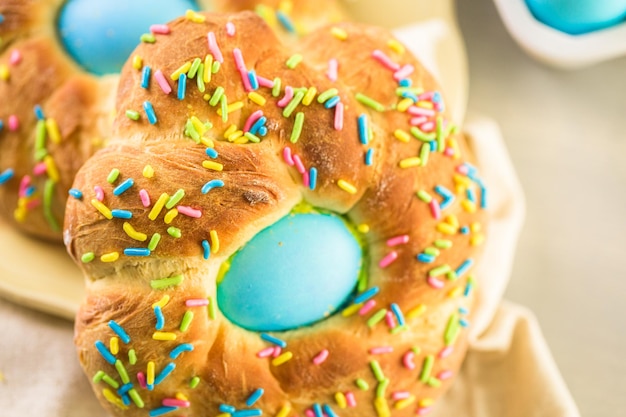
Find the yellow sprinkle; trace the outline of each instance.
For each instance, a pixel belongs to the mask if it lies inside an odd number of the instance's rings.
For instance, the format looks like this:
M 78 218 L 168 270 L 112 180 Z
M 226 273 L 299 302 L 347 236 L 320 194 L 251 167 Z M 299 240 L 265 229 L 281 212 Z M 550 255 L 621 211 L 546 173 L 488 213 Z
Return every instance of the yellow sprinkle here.
M 119 257 L 119 253 L 117 252 L 111 252 L 109 253 L 103 254 L 100 258 L 101 261 L 107 263 L 116 261 Z
M 190 120 L 194 128 L 200 136 L 207 132 L 207 126 L 203 123 L 202 123 L 198 117 L 194 116 L 193 115 L 190 119 Z
M 291 411 L 291 407 L 290 403 L 285 403 L 275 417 L 287 417 Z
M 390 412 L 386 399 L 383 397 L 376 397 L 374 400 L 374 405 L 376 410 L 379 417 L 390 417 Z
M 466 199 L 461 201 L 461 205 L 466 212 L 471 213 L 475 213 L 476 211 L 476 205 L 475 203 L 471 201 Z
M 178 392 L 175 395 L 176 399 L 178 399 L 182 401 L 188 401 L 188 398 L 184 393 Z
M 475 246 L 480 246 L 484 241 L 484 235 L 480 234 L 474 234 L 470 239 L 470 245 Z
M 219 268 L 218 273 L 216 279 L 216 283 L 219 284 L 222 282 L 226 274 L 230 268 L 230 262 L 222 262 Z
M 456 298 L 460 297 L 463 293 L 464 289 L 461 287 L 455 287 L 448 292 L 448 297 L 451 298 Z
M 237 130 L 228 136 L 227 139 L 229 142 L 233 142 L 242 137 L 243 135 L 244 137 L 244 132 L 241 130 Z
M 348 182 L 342 179 L 338 180 L 337 185 L 343 190 L 349 193 L 350 194 L 356 194 L 357 190 L 355 186 Z
M 18 208 L 14 210 L 14 218 L 17 222 L 22 223 L 24 223 L 26 219 L 27 212 L 25 208 L 23 207 L 18 207 Z
M 420 304 L 410 310 L 405 314 L 408 319 L 412 319 L 417 317 L 421 315 L 427 310 L 427 306 L 424 304 Z
M 232 141 L 232 143 L 237 144 L 244 144 L 249 142 L 249 140 L 248 138 L 244 136 L 240 136 Z
M 463 186 L 467 188 L 471 187 L 471 180 L 467 177 L 463 176 L 459 174 L 454 174 L 453 177 L 455 184 Z
M 388 48 L 389 47 L 395 52 L 401 55 L 405 53 L 405 47 L 398 41 L 394 39 L 390 39 L 387 43 Z
M 421 407 L 429 407 L 433 405 L 435 401 L 431 398 L 427 397 L 420 400 L 419 399 L 418 405 Z
M 211 230 L 209 234 L 210 235 L 211 245 L 211 252 L 216 254 L 219 250 L 219 238 L 218 234 L 216 230 Z
M 336 38 L 340 40 L 346 40 L 348 36 L 347 32 L 344 30 L 338 27 L 332 27 L 330 31 L 332 35 Z
M 217 417 L 231 417 L 231 414 L 229 413 L 221 413 L 216 416 Z
M 415 401 L 415 397 L 412 395 L 409 397 L 398 401 L 394 404 L 394 408 L 397 409 L 401 409 L 405 408 L 411 404 Z
M 362 223 L 357 226 L 357 230 L 361 233 L 363 234 L 367 234 L 370 230 L 370 228 L 368 224 Z
M 169 77 L 173 80 L 178 80 L 179 78 L 182 73 L 187 73 L 191 67 L 192 64 L 193 63 L 189 61 L 184 64 L 173 72 Z
M 201 23 L 205 22 L 206 18 L 205 16 L 198 13 L 190 9 L 186 11 L 185 15 L 186 19 L 191 21 L 195 23 Z
M 237 131 L 237 125 L 233 124 L 229 126 L 224 133 L 224 138 L 227 138 L 231 135 L 236 131 Z
M 153 309 L 158 306 L 158 307 L 162 308 L 166 306 L 170 299 L 170 296 L 168 295 L 164 295 L 159 301 L 152 304 L 152 309 Z
M 258 93 L 253 91 L 248 94 L 248 98 L 253 102 L 258 105 L 263 106 L 266 104 L 266 100 L 263 96 Z
M 212 74 L 211 69 L 213 62 L 213 57 L 211 54 L 207 54 L 204 61 L 204 67 L 202 76 L 203 78 L 204 83 L 209 83 L 211 80 Z
M 124 221 L 123 225 L 123 229 L 126 234 L 131 238 L 135 240 L 143 242 L 143 241 L 147 240 L 147 235 L 143 233 L 138 232 L 134 229 L 130 223 Z
M 169 332 L 165 332 L 155 331 L 153 334 L 152 338 L 155 340 L 164 341 L 171 341 L 176 340 L 177 337 L 175 333 Z
M 475 233 L 479 232 L 482 230 L 482 226 L 480 222 L 472 222 L 470 225 L 470 230 Z
M 149 386 L 154 384 L 155 374 L 155 369 L 156 367 L 155 362 L 151 361 L 150 360 L 147 364 L 146 382 Z
M 421 159 L 418 157 L 410 157 L 400 161 L 399 164 L 400 168 L 409 168 L 419 166 L 421 165 Z
M 154 169 L 150 166 L 152 165 L 147 165 L 143 168 L 142 175 L 146 178 L 153 178 L 154 174 Z
M 342 392 L 336 392 L 334 397 L 336 402 L 339 407 L 339 408 L 344 409 L 347 407 L 347 401 L 344 393 Z
M 317 93 L 317 89 L 314 87 L 309 87 L 302 100 L 302 104 L 306 106 L 310 105 L 313 101 Z
M 458 219 L 455 215 L 449 214 L 451 215 L 446 216 L 444 220 L 449 224 L 454 227 L 457 228 L 460 226 Z
M 289 351 L 287 351 L 275 358 L 271 362 L 273 366 L 279 366 L 283 364 L 292 359 L 293 355 L 293 353 Z
M 54 160 L 51 155 L 46 155 L 44 158 L 43 162 L 45 163 L 48 175 L 51 180 L 55 183 L 59 181 L 59 173 Z
M 407 143 L 410 141 L 411 137 L 409 133 L 405 131 L 400 129 L 396 129 L 394 132 L 394 137 L 399 140 L 403 142 Z
M 204 137 L 201 137 L 200 140 L 201 143 L 205 146 L 209 148 L 214 148 L 215 146 L 215 145 L 212 139 Z
M 117 355 L 119 352 L 119 339 L 116 337 L 114 336 L 110 338 L 109 345 L 110 350 L 113 355 Z
M 242 101 L 239 101 L 228 104 L 226 108 L 227 114 L 229 114 L 233 112 L 242 108 L 243 108 L 244 104 Z M 217 110 L 217 114 L 221 116 L 222 116 L 222 110 L 221 108 Z
M 402 112 L 406 112 L 407 109 L 413 104 L 413 100 L 409 98 L 404 98 L 404 99 L 400 101 L 396 107 L 398 111 Z
M 92 198 L 91 203 L 105 218 L 109 219 L 109 220 L 113 218 L 111 210 L 105 205 L 97 199 L 93 199 Z
M 4 64 L 1 64 L 0 67 L 0 79 L 4 81 L 7 81 L 10 77 L 10 72 L 8 66 Z
M 176 217 L 179 213 L 177 209 L 176 208 L 172 208 L 174 209 L 169 210 L 164 217 L 164 220 L 165 224 L 170 224 Z
M 166 203 L 169 199 L 169 195 L 166 193 L 162 193 L 161 195 L 154 205 L 150 212 L 148 216 L 149 219 L 154 221 L 159 215 Z
M 433 102 L 429 101 L 425 101 L 423 100 L 416 103 L 417 106 L 420 107 L 428 109 L 434 109 L 434 105 Z
M 453 158 L 456 159 L 460 159 L 462 155 L 457 141 L 453 138 L 449 138 L 448 141 L 448 146 L 452 148 L 454 152 L 453 153 Z
M 132 64 L 133 68 L 137 70 L 141 70 L 143 66 L 143 61 L 142 57 L 138 55 L 134 55 L 132 59 Z
M 52 142 L 57 144 L 61 142 L 61 135 L 56 120 L 51 118 L 47 118 L 45 122 L 47 132 Z
M 216 171 L 222 171 L 223 169 L 223 165 L 220 163 L 215 162 L 215 161 L 206 160 L 202 162 L 202 166 L 205 168 Z
M 102 391 L 103 396 L 106 400 L 119 408 L 123 410 L 127 410 L 129 408 L 125 405 L 124 405 L 123 401 L 114 394 L 110 389 L 106 388 L 105 387 Z
M 456 234 L 457 230 L 458 229 L 448 223 L 442 222 L 437 225 L 437 230 L 443 234 L 452 235 Z
M 290 0 L 281 0 L 278 6 L 278 10 L 279 10 L 285 14 L 290 15 L 293 9 L 293 2 Z
M 345 308 L 341 313 L 343 317 L 348 317 L 353 315 L 360 310 L 360 309 L 363 305 L 363 303 L 359 303 L 357 304 L 353 304 Z

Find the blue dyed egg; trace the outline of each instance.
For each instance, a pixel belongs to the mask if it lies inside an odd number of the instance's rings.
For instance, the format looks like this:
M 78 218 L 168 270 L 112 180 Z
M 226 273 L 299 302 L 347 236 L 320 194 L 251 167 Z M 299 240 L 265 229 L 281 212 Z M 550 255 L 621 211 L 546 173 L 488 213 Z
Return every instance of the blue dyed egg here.
M 131 53 L 138 44 L 142 34 L 149 33 L 149 29 L 152 24 L 162 24 L 185 14 L 187 9 L 198 10 L 194 0 L 68 0 L 61 10 L 58 19 L 58 33 L 62 43 L 68 53 L 75 59 L 77 63 L 90 72 L 99 75 L 118 73 Z
M 581 34 L 609 27 L 624 21 L 626 18 L 626 0 L 526 0 L 527 5 L 534 16 L 540 21 L 556 29 L 569 34 Z
M 252 331 L 281 331 L 308 325 L 329 316 L 345 303 L 354 290 L 361 267 L 362 253 L 359 243 L 341 218 L 333 215 L 307 213 L 288 215 L 259 233 L 238 252 L 234 255 L 229 269 L 217 290 L 218 307 L 228 319 L 239 326 Z

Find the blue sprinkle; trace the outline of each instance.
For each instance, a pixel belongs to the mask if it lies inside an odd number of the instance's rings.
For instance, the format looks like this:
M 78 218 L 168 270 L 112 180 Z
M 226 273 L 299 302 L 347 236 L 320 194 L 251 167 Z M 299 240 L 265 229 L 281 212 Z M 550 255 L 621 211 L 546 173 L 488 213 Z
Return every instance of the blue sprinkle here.
M 43 110 L 40 105 L 38 105 L 38 104 L 34 106 L 34 113 L 37 119 L 40 120 L 45 120 L 45 116 L 43 112 Z
M 487 208 L 487 189 L 483 187 L 481 187 L 480 208 L 485 209 Z
M 455 199 L 454 196 L 452 196 L 445 198 L 440 204 L 441 211 L 447 208 L 454 200 Z
M 407 91 L 401 93 L 401 97 L 403 98 L 407 98 L 411 99 L 414 103 L 420 100 L 418 98 L 414 93 Z
M 176 407 L 163 406 L 158 408 L 150 410 L 149 412 L 149 416 L 152 417 L 158 417 L 165 414 L 176 410 L 178 408 Z
M 459 307 L 459 309 L 458 310 L 460 314 L 468 314 L 469 312 L 469 310 L 467 308 L 463 307 Z
M 466 195 L 468 200 L 472 202 L 474 202 L 476 201 L 475 194 L 474 190 L 469 188 L 466 191 Z
M 405 324 L 405 320 L 402 312 L 400 308 L 397 303 L 392 303 L 391 305 L 391 309 L 395 316 L 398 322 L 398 326 L 402 326 Z
M 206 155 L 213 159 L 217 158 L 218 156 L 218 152 L 213 148 L 207 148 L 205 151 Z
M 125 384 L 118 389 L 117 392 L 120 396 L 124 395 L 125 394 L 133 388 L 133 384 L 129 382 L 130 383 Z
M 132 218 L 132 212 L 127 210 L 118 209 L 114 209 L 110 211 L 112 212 L 111 213 L 114 218 L 128 219 Z
M 232 417 L 254 417 L 261 416 L 262 414 L 262 410 L 260 409 L 251 409 L 247 410 L 240 410 L 233 413 L 232 412 Z
M 0 185 L 2 185 L 11 179 L 14 175 L 14 170 L 10 168 L 9 168 L 0 174 Z
M 435 261 L 435 256 L 426 254 L 425 253 L 421 253 L 417 255 L 417 260 L 424 263 L 431 263 Z
M 128 178 L 114 189 L 112 193 L 116 196 L 120 195 L 126 191 L 131 187 L 134 185 L 134 181 L 132 178 Z
M 311 190 L 315 190 L 317 182 L 317 170 L 315 167 L 311 167 L 309 173 L 309 187 Z
M 4 126 L 4 122 L 0 119 L 0 130 L 1 132 Z
M 259 135 L 262 137 L 266 136 L 268 132 L 268 130 L 266 126 L 262 126 L 259 130 Z
M 285 348 L 288 344 L 284 341 L 268 334 L 266 333 L 261 333 L 260 337 L 264 340 L 271 343 L 276 345 L 282 348 Z
M 72 187 L 69 191 L 69 195 L 75 198 L 76 199 L 82 199 L 83 195 L 83 194 L 80 190 L 73 188 Z
M 250 82 L 251 87 L 253 90 L 257 90 L 259 87 L 258 79 L 256 75 L 256 73 L 253 69 L 247 72 L 249 73 L 247 74 Z
M 194 346 L 188 343 L 183 343 L 185 344 L 181 344 L 176 347 L 171 351 L 169 356 L 173 359 L 177 359 L 183 352 L 190 352 L 194 350 Z
M 156 318 L 156 322 L 155 329 L 158 330 L 162 330 L 164 326 L 165 323 L 165 319 L 160 306 L 156 306 L 154 307 L 154 311 Z
M 36 189 L 34 186 L 28 186 L 24 192 L 25 197 L 30 197 L 35 193 Z
M 184 99 L 186 94 L 187 76 L 185 73 L 181 73 L 179 78 L 178 81 L 178 89 L 177 96 L 178 100 L 182 100 Z
M 4 22 L 5 20 L 5 19 L 4 15 L 0 13 L 0 24 Z
M 295 33 L 295 27 L 293 23 L 289 17 L 283 12 L 279 10 L 277 11 L 276 12 L 276 16 L 282 25 L 288 32 Z
M 435 192 L 442 196 L 442 197 L 447 198 L 453 197 L 453 193 L 450 190 L 443 186 L 439 185 L 438 185 L 436 186 L 435 187 Z
M 127 406 L 129 406 L 131 403 L 130 397 L 126 394 L 122 394 L 121 396 L 123 404 Z
M 146 384 L 146 388 L 150 391 L 152 391 L 154 388 L 154 384 Z
M 459 323 L 462 327 L 466 328 L 470 326 L 470 322 L 463 318 L 461 318 L 460 320 L 459 318 Z
M 264 126 L 267 121 L 267 118 L 264 116 L 262 116 L 252 125 L 250 129 L 250 133 L 255 134 Z
M 464 273 L 468 271 L 468 270 L 473 264 L 473 260 L 469 258 L 468 258 L 455 270 L 457 277 L 461 277 Z
M 369 289 L 364 292 L 363 292 L 355 297 L 354 302 L 356 304 L 366 301 L 371 298 L 375 296 L 379 291 L 379 287 L 376 286 Z
M 237 409 L 233 406 L 226 404 L 220 404 L 219 409 L 219 411 L 223 413 L 227 413 L 231 414 L 235 412 L 236 410 Z
M 175 368 L 177 366 L 173 363 L 171 362 L 167 365 L 166 365 L 164 369 L 155 377 L 154 384 L 157 385 L 163 381 Z
M 432 152 L 436 152 L 437 148 L 437 141 L 433 140 L 434 141 L 429 142 L 430 146 L 430 151 Z
M 464 292 L 464 296 L 467 297 L 470 295 L 472 288 L 473 287 L 471 283 L 468 282 L 465 287 Z
M 209 243 L 208 240 L 203 240 L 202 242 L 203 254 L 203 258 L 206 260 L 208 260 L 210 255 L 211 248 Z
M 99 340 L 95 342 L 95 346 L 96 348 L 103 357 L 109 364 L 114 365 L 116 361 L 116 359 L 114 355 L 108 350 L 102 341 Z
M 365 114 L 361 114 L 358 118 L 358 129 L 359 137 L 361 144 L 366 145 L 368 144 L 369 140 L 369 133 L 367 117 Z
M 142 71 L 141 87 L 145 89 L 147 89 L 149 86 L 150 77 L 151 73 L 151 67 L 149 66 L 145 66 Z
M 314 411 L 315 417 L 323 417 L 322 409 L 321 408 L 320 404 L 316 403 L 314 403 L 312 407 L 313 411 Z
M 338 417 L 337 415 L 331 408 L 328 404 L 324 404 L 323 407 L 324 412 L 327 416 L 328 417 Z
M 442 97 L 440 93 L 439 92 L 435 92 L 433 95 L 432 100 L 433 103 L 441 103 L 442 101 Z
M 151 255 L 151 253 L 150 249 L 146 248 L 127 248 L 122 252 L 127 256 L 137 256 L 146 257 Z
M 468 233 L 469 235 L 470 230 L 468 226 L 462 226 L 460 230 L 461 234 L 467 235 Z
M 207 194 L 208 192 L 214 188 L 219 188 L 224 186 L 224 182 L 221 180 L 215 179 L 217 180 L 212 180 L 208 182 L 203 186 L 201 190 L 203 194 Z
M 120 325 L 113 320 L 110 320 L 108 324 L 109 326 L 125 344 L 128 344 L 131 340 L 130 336 L 127 333 Z
M 367 166 L 371 166 L 373 163 L 374 148 L 369 148 L 366 152 L 365 157 L 365 165 Z
M 399 85 L 402 87 L 410 87 L 412 84 L 412 80 L 408 78 L 404 78 L 404 79 L 399 80 Z
M 144 101 L 143 106 L 144 110 L 148 118 L 150 124 L 156 124 L 158 120 L 152 104 L 152 103 L 148 101 Z
M 466 162 L 462 165 L 468 169 L 468 176 L 477 176 L 475 175 L 479 172 L 478 171 L 477 167 L 476 167 L 471 164 L 467 162 Z
M 260 397 L 264 394 L 264 390 L 261 388 L 259 388 L 253 392 L 246 400 L 246 406 L 248 407 L 252 407 Z
M 338 104 L 340 100 L 340 96 L 337 95 L 329 99 L 324 103 L 324 107 L 327 109 L 329 109 L 334 107 Z

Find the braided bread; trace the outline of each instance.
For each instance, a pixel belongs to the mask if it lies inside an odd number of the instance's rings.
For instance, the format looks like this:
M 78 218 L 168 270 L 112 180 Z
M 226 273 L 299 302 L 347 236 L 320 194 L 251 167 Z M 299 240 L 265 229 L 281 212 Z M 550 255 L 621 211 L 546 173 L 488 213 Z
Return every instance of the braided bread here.
M 196 22 L 180 18 L 168 24 L 170 34 L 157 36 L 155 44 L 142 44 L 133 52 L 153 71 L 167 76 L 142 85 L 142 71 L 128 62 L 122 71 L 117 98 L 117 114 L 109 144 L 86 162 L 77 174 L 66 210 L 64 239 L 69 253 L 85 273 L 87 295 L 77 315 L 75 341 L 80 361 L 102 403 L 114 415 L 256 416 L 378 416 L 426 414 L 450 383 L 466 352 L 465 328 L 470 322 L 476 282 L 472 270 L 482 244 L 487 194 L 462 135 L 448 120 L 442 96 L 433 79 L 388 31 L 348 22 L 319 29 L 291 46 L 285 46 L 256 14 L 237 14 L 204 14 Z

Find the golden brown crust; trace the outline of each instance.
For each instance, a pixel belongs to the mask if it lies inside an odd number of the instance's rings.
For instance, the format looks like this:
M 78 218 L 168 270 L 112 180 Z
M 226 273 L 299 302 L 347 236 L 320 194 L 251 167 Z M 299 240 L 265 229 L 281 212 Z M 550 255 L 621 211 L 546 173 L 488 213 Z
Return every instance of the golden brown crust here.
M 161 70 L 173 91 L 167 95 L 153 78 L 148 89 L 139 88 L 139 71 L 127 64 L 123 71 L 117 103 L 118 113 L 110 145 L 82 166 L 74 186 L 84 191 L 83 200 L 70 199 L 66 214 L 66 245 L 87 278 L 87 297 L 76 319 L 76 344 L 82 364 L 103 404 L 115 415 L 144 416 L 151 410 L 156 416 L 177 395 L 188 416 L 218 415 L 229 404 L 238 410 L 256 408 L 271 416 L 285 410 L 290 417 L 326 404 L 338 416 L 410 415 L 426 413 L 459 368 L 466 346 L 464 327 L 471 319 L 474 281 L 471 272 L 483 236 L 479 228 L 486 214 L 480 208 L 485 189 L 474 169 L 463 137 L 448 126 L 435 83 L 414 58 L 401 51 L 385 30 L 345 23 L 317 31 L 292 48 L 283 47 L 271 31 L 255 14 L 245 13 L 233 15 L 206 15 L 206 21 L 198 24 L 180 18 L 170 24 L 171 34 L 135 50 L 154 71 Z M 215 303 L 219 266 L 257 233 L 291 211 L 300 201 L 341 213 L 362 231 L 367 250 L 367 288 L 378 288 L 373 309 L 358 303 L 314 325 L 275 334 L 287 343 L 281 354 L 291 352 L 293 357 L 280 365 L 280 358 L 259 358 L 271 345 L 255 333 L 230 324 Z M 177 98 L 178 84 L 169 76 L 186 62 L 203 61 L 210 51 L 206 35 L 214 33 L 224 61 L 202 92 L 190 76 L 184 98 Z M 280 94 L 275 97 L 269 84 L 255 91 L 267 101 L 262 105 L 248 95 L 232 53 L 240 49 L 246 68 L 267 79 L 281 78 Z M 224 131 L 241 129 L 257 109 L 267 118 L 268 134 L 255 144 L 236 134 L 225 140 Z M 289 87 L 318 90 L 312 103 L 300 103 L 290 115 L 279 105 Z M 137 398 L 126 399 L 102 379 L 102 371 L 124 386 L 113 363 L 124 365 Z M 433 109 L 431 132 L 407 136 L 416 107 Z M 329 88 L 336 88 L 344 109 L 343 128 L 335 127 L 335 110 L 316 100 Z M 230 105 L 241 102 L 243 106 L 230 112 L 225 123 L 210 102 L 221 86 Z M 176 368 L 151 389 L 141 388 L 152 361 L 158 374 L 172 363 Z M 126 248 L 145 248 L 156 232 L 162 237 L 146 258 L 123 253 Z M 161 330 L 176 340 L 154 341 L 157 303 L 166 322 Z M 181 188 L 185 197 L 165 208 L 154 209 L 159 196 L 167 192 L 166 200 Z M 394 74 L 401 67 L 417 90 L 399 90 Z M 132 219 L 105 219 L 106 208 L 130 210 Z M 389 69 L 371 55 L 377 49 L 402 66 Z M 368 120 L 370 138 L 362 144 L 357 119 L 362 115 Z M 304 114 L 304 126 L 297 140 L 291 141 L 297 112 Z M 311 167 L 317 168 L 318 180 L 313 190 L 304 183 Z M 326 75 L 329 59 L 338 60 L 337 80 Z M 252 408 L 244 402 L 259 387 L 265 392 Z M 189 206 L 201 213 L 199 219 L 172 212 Z M 138 241 L 122 229 L 125 221 L 146 238 Z M 401 93 L 422 97 L 409 111 Z M 153 125 L 143 107 L 150 101 L 158 120 Z M 127 345 L 113 328 L 119 324 L 132 338 Z M 204 183 L 221 179 L 224 185 L 202 193 Z M 117 196 L 114 190 L 131 177 L 135 183 Z M 174 358 L 169 353 L 180 345 L 194 348 Z M 286 62 L 298 52 L 304 59 L 293 69 Z M 324 349 L 330 356 L 318 366 L 311 362 Z M 298 155 L 305 170 L 289 165 L 289 156 Z M 103 188 L 102 202 L 92 201 L 96 184 Z M 105 180 L 115 167 L 121 174 L 112 185 Z M 401 236 L 409 239 L 398 245 L 387 243 L 388 239 Z M 139 193 L 143 188 L 151 197 L 146 208 Z M 225 33 L 227 21 L 237 28 L 234 37 Z M 208 160 L 222 164 L 222 170 L 201 165 Z M 364 96 L 375 100 L 383 109 L 373 110 Z M 189 300 L 208 300 L 208 306 L 188 305 Z M 433 141 L 436 149 L 427 156 L 422 149 Z M 423 166 L 409 166 L 417 155 L 422 155 Z M 137 111 L 139 120 L 126 117 L 126 110 Z M 210 243 L 214 252 L 205 254 L 202 241 Z M 169 227 L 176 227 L 183 236 L 168 235 Z M 364 162 L 369 149 L 374 151 L 371 165 Z M 183 323 L 190 313 L 194 318 L 187 329 Z M 130 348 L 137 354 L 136 362 L 128 357 Z M 100 340 L 102 353 L 93 347 Z M 412 121 L 428 131 L 424 122 Z M 218 152 L 207 157 L 206 149 Z

